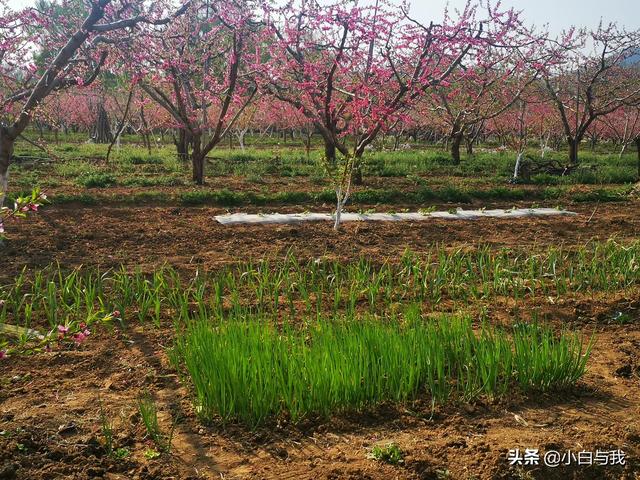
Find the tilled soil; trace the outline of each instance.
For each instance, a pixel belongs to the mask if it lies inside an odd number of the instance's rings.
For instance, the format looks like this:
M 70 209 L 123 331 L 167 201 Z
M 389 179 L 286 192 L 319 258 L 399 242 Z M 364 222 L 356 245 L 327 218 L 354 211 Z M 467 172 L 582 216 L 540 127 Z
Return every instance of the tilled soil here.
M 328 421 L 310 420 L 294 427 L 283 421 L 252 431 L 239 425 L 201 424 L 194 413 L 188 388 L 168 364 L 165 347 L 172 345 L 169 333 L 131 325 L 128 330 L 96 330 L 82 347 L 0 360 L 0 479 L 217 479 L 512 479 L 603 479 L 640 479 L 640 302 L 636 291 L 542 303 L 546 317 L 597 337 L 587 375 L 574 391 L 561 394 L 514 395 L 505 400 L 431 408 L 431 404 L 383 405 L 373 411 L 338 416 Z M 362 256 L 381 261 L 396 259 L 407 248 L 421 253 L 437 244 L 450 248 L 467 248 L 476 244 L 536 249 L 558 244 L 577 245 L 596 239 L 636 240 L 640 233 L 639 202 L 571 206 L 581 215 L 572 217 L 467 222 L 438 220 L 416 223 L 346 224 L 338 234 L 326 223 L 289 226 L 221 226 L 211 219 L 224 209 L 139 207 L 50 207 L 24 221 L 11 225 L 8 244 L 0 253 L 3 284 L 24 267 L 41 267 L 57 261 L 64 266 L 88 265 L 108 268 L 122 265 L 150 270 L 166 262 L 182 270 L 207 269 L 252 258 L 281 257 L 290 251 L 302 258 L 331 257 L 347 261 Z M 626 466 L 509 466 L 507 451 L 514 448 L 566 451 L 625 450 Z M 150 460 L 144 452 L 154 446 L 146 437 L 135 403 L 143 392 L 150 392 L 159 403 L 161 423 L 166 432 L 177 418 L 172 451 Z M 368 458 L 372 446 L 395 441 L 404 453 L 404 463 L 393 467 Z M 116 448 L 127 448 L 131 455 L 118 460 L 106 454 L 101 432 L 101 410 L 114 421 Z M 609 320 L 616 311 L 624 311 L 631 319 L 628 325 L 616 325 Z M 491 312 L 498 322 L 509 318 L 509 312 L 496 305 Z
M 47 207 L 39 214 L 8 226 L 10 237 L 5 248 L 0 249 L 1 278 L 11 278 L 25 266 L 40 267 L 56 262 L 70 267 L 82 264 L 105 268 L 122 265 L 150 270 L 165 262 L 179 268 L 212 270 L 221 265 L 254 258 L 281 257 L 291 252 L 302 259 L 326 256 L 346 261 L 362 256 L 382 261 L 396 259 L 407 249 L 419 252 L 432 248 L 436 244 L 452 248 L 488 244 L 498 247 L 545 248 L 550 245 L 579 245 L 594 239 L 637 239 L 640 235 L 640 201 L 595 205 L 578 204 L 567 207 L 581 215 L 570 217 L 550 217 L 518 219 L 486 219 L 467 221 L 432 219 L 423 222 L 345 223 L 340 232 L 335 232 L 330 222 L 264 226 L 260 225 L 222 226 L 212 218 L 228 210 L 217 208 L 131 207 Z M 293 207 L 271 208 L 279 212 L 302 211 Z M 498 208 L 510 208 L 514 205 L 491 205 Z M 378 211 L 389 211 L 383 206 L 377 206 Z M 241 209 L 248 212 L 256 209 Z
M 589 372 L 574 392 L 522 398 L 514 396 L 505 401 L 455 405 L 433 410 L 426 404 L 407 405 L 403 408 L 386 405 L 366 413 L 339 416 L 328 422 L 310 421 L 301 425 L 275 424 L 253 431 L 238 425 L 200 424 L 189 401 L 189 393 L 168 365 L 163 348 L 169 341 L 153 331 L 99 332 L 80 348 L 34 356 L 6 359 L 2 365 L 0 479 L 74 479 L 97 478 L 122 479 L 312 479 L 420 479 L 461 478 L 495 479 L 520 478 L 554 479 L 577 478 L 599 479 L 638 478 L 640 466 L 640 317 L 634 327 L 599 327 Z M 624 450 L 627 456 L 626 466 L 511 467 L 506 457 L 509 448 L 567 451 Z M 144 451 L 154 445 L 144 438 L 144 430 L 136 409 L 136 399 L 147 390 L 157 399 L 162 427 L 168 432 L 174 419 L 178 418 L 171 452 L 156 459 L 145 458 Z M 129 449 L 131 455 L 118 461 L 106 454 L 100 431 L 100 401 L 115 425 L 115 447 Z M 368 458 L 372 446 L 395 441 L 404 452 L 404 462 L 395 467 Z

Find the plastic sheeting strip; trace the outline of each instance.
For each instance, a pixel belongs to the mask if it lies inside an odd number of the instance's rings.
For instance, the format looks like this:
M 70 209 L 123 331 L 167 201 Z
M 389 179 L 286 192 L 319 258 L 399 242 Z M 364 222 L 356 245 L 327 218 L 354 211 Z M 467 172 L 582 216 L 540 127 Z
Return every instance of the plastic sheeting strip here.
M 426 221 L 432 218 L 455 220 L 476 220 L 482 218 L 513 218 L 536 217 L 567 215 L 573 216 L 578 213 L 550 208 L 532 208 L 528 209 L 517 209 L 505 210 L 501 209 L 485 210 L 457 210 L 456 213 L 448 212 L 406 213 L 343 213 L 341 217 L 342 222 L 365 221 Z M 239 213 L 215 216 L 215 220 L 223 225 L 258 224 L 293 224 L 314 221 L 334 221 L 334 214 L 322 213 L 306 213 L 282 214 L 253 214 Z

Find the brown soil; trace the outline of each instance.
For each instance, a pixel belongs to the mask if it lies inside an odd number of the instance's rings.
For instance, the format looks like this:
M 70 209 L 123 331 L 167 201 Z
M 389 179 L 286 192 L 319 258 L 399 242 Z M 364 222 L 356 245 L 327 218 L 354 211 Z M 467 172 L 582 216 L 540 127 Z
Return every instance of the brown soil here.
M 150 269 L 165 262 L 178 267 L 213 269 L 220 265 L 250 258 L 279 257 L 291 251 L 301 258 L 325 256 L 347 260 L 362 256 L 383 260 L 396 258 L 407 249 L 419 252 L 439 244 L 452 247 L 468 247 L 470 243 L 526 247 L 566 244 L 570 245 L 583 244 L 593 239 L 605 240 L 612 237 L 631 240 L 640 237 L 640 201 L 595 206 L 582 204 L 567 206 L 570 210 L 578 212 L 579 216 L 514 220 L 484 219 L 473 222 L 435 219 L 412 223 L 345 223 L 341 232 L 335 232 L 329 222 L 283 226 L 222 226 L 211 218 L 228 210 L 219 208 L 134 207 L 47 207 L 40 214 L 10 225 L 10 239 L 6 247 L 0 251 L 0 261 L 3 267 L 0 277 L 11 277 L 25 266 L 44 266 L 56 261 L 69 267 L 81 264 L 108 267 L 122 264 Z M 270 211 L 291 212 L 303 210 L 295 207 L 270 207 Z M 400 210 L 398 206 L 391 208 L 379 206 L 378 211 Z M 248 213 L 257 208 L 245 208 Z M 513 205 L 501 205 L 507 209 Z
M 187 390 L 167 363 L 165 347 L 171 344 L 170 334 L 132 326 L 128 331 L 96 331 L 83 346 L 50 353 L 0 360 L 0 479 L 205 479 L 222 478 L 245 479 L 489 479 L 640 478 L 640 305 L 637 290 L 613 295 L 545 302 L 541 307 L 549 317 L 588 334 L 593 331 L 598 335 L 587 376 L 573 392 L 463 405 L 453 405 L 432 411 L 430 405 L 416 404 L 401 408 L 387 405 L 366 413 L 338 416 L 329 422 L 311 421 L 296 427 L 283 423 L 252 431 L 237 425 L 202 425 L 196 418 Z M 224 209 L 81 207 L 53 207 L 10 227 L 10 242 L 0 254 L 3 284 L 25 265 L 32 267 L 58 262 L 69 267 L 81 264 L 108 267 L 123 264 L 130 267 L 139 265 L 148 270 L 166 262 L 185 270 L 200 268 L 209 270 L 250 257 L 281 256 L 290 250 L 303 258 L 325 255 L 346 260 L 362 255 L 382 261 L 395 258 L 407 248 L 420 252 L 440 243 L 448 247 L 469 247 L 469 242 L 535 248 L 556 244 L 578 245 L 593 239 L 637 239 L 640 233 L 639 203 L 608 205 L 577 205 L 578 217 L 467 222 L 436 220 L 420 223 L 346 224 L 339 234 L 327 224 L 222 227 L 210 218 Z M 566 451 L 622 449 L 628 454 L 626 467 L 509 467 L 506 455 L 511 448 Z M 150 445 L 136 411 L 136 399 L 147 390 L 158 400 L 163 428 L 169 431 L 172 418 L 178 418 L 172 453 L 148 460 L 143 453 Z M 99 399 L 114 422 L 117 446 L 129 448 L 132 456 L 118 461 L 106 455 L 101 441 Z M 372 446 L 395 441 L 405 454 L 404 463 L 395 467 L 367 458 Z M 630 325 L 618 326 L 608 321 L 614 311 L 623 311 L 631 317 Z M 509 311 L 497 305 L 492 313 L 498 320 L 508 318 Z
M 239 426 L 203 426 L 196 420 L 187 392 L 168 365 L 162 348 L 168 340 L 138 329 L 123 333 L 100 332 L 80 349 L 5 360 L 2 370 L 0 461 L 0 478 L 41 479 L 101 478 L 122 479 L 307 478 L 326 479 L 546 478 L 633 479 L 640 475 L 640 327 L 599 327 L 589 373 L 575 391 L 560 396 L 544 395 L 529 400 L 514 398 L 507 402 L 453 406 L 431 412 L 429 405 L 411 405 L 402 410 L 386 405 L 372 412 L 335 418 L 330 422 L 311 422 L 295 427 L 284 424 L 252 431 Z M 505 457 L 510 448 L 566 451 L 623 449 L 628 455 L 626 467 L 512 468 Z M 164 430 L 170 430 L 171 418 L 179 418 L 171 453 L 149 461 L 142 452 L 154 445 L 144 438 L 144 428 L 136 411 L 136 399 L 146 390 L 152 392 L 161 408 L 160 415 Z M 115 423 L 117 446 L 128 448 L 133 454 L 122 461 L 108 458 L 100 441 L 100 410 L 98 398 Z M 397 443 L 405 454 L 403 465 L 388 466 L 368 458 L 368 453 L 375 444 Z

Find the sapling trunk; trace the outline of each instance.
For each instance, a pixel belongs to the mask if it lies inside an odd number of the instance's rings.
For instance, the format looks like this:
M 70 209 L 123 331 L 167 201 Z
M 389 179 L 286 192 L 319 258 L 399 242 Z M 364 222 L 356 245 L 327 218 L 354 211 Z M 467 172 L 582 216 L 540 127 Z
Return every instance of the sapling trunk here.
M 335 217 L 334 228 L 335 232 L 339 230 L 341 223 L 341 214 L 344 207 L 349 197 L 350 191 L 350 185 L 346 185 L 348 186 L 344 192 L 341 186 L 336 189 L 336 197 L 337 199 Z
M 120 123 L 117 127 L 114 133 L 115 136 L 109 145 L 106 156 L 105 163 L 109 163 L 109 159 L 111 151 L 115 143 L 119 151 L 120 147 L 121 135 L 124 130 L 126 125 L 126 121 L 129 110 L 133 96 L 133 89 L 134 88 L 130 89 L 125 109 Z
M 341 216 L 342 210 L 348 199 L 349 198 L 353 174 L 354 162 L 354 157 L 345 158 L 345 165 L 338 185 L 336 188 L 336 200 L 337 198 L 335 217 L 334 230 L 338 231 L 341 224 Z
M 541 143 L 540 141 L 541 149 L 541 158 L 544 159 L 546 154 L 550 137 L 550 133 L 545 139 L 545 137 L 541 137 Z
M 518 180 L 521 163 L 523 152 L 519 152 L 517 158 L 514 170 L 513 179 L 514 183 Z
M 247 130 L 245 129 L 246 130 L 241 130 L 237 132 L 237 136 L 239 144 L 240 147 L 243 152 L 245 151 L 245 145 L 244 141 Z
M 619 159 L 623 159 L 622 158 L 626 151 L 628 144 L 625 142 L 624 141 L 621 149 L 619 153 Z

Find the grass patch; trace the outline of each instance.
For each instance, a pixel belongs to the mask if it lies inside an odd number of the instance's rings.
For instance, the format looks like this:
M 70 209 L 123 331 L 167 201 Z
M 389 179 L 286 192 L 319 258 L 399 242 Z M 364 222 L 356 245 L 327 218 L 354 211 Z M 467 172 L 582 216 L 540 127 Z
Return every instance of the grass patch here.
M 573 200 L 577 202 L 621 202 L 626 200 L 632 188 L 603 188 L 585 192 L 575 193 L 573 196 Z
M 513 388 L 541 391 L 555 390 L 573 386 L 585 372 L 590 346 L 574 335 L 564 334 L 556 336 L 548 329 L 537 326 L 516 329 L 510 334 L 484 325 L 476 334 L 469 319 L 450 317 L 427 321 L 419 317 L 417 309 L 408 309 L 403 322 L 382 322 L 378 320 L 345 321 L 319 320 L 300 330 L 287 326 L 281 331 L 272 325 L 257 321 L 219 323 L 195 322 L 177 340 L 176 351 L 192 382 L 196 398 L 196 410 L 203 419 L 239 420 L 255 427 L 274 417 L 285 417 L 295 422 L 310 416 L 328 417 L 335 413 L 358 410 L 387 401 L 404 402 L 422 398 L 438 403 L 454 399 L 472 400 L 481 396 L 500 397 Z
M 159 165 L 165 163 L 162 157 L 154 155 L 146 155 L 135 153 L 127 156 L 123 157 L 123 161 L 127 161 L 134 165 L 144 165 L 148 164 Z
M 203 190 L 184 192 L 179 195 L 179 201 L 183 204 L 189 206 L 194 206 L 198 205 L 211 204 L 223 206 L 235 206 L 240 205 L 245 202 L 246 195 L 241 192 L 233 192 L 226 189 L 216 191 L 203 191 Z
M 61 205 L 78 203 L 79 204 L 90 206 L 96 205 L 100 203 L 100 200 L 94 196 L 87 194 L 57 194 L 48 198 L 51 205 Z
M 127 186 L 149 187 L 158 186 L 184 186 L 186 183 L 183 178 L 176 176 L 159 176 L 155 177 L 129 177 L 122 180 L 122 185 Z
M 93 173 L 86 175 L 80 176 L 77 180 L 77 184 L 86 188 L 104 188 L 114 186 L 118 183 L 114 175 L 107 173 Z

